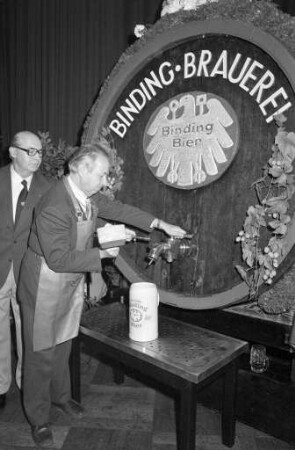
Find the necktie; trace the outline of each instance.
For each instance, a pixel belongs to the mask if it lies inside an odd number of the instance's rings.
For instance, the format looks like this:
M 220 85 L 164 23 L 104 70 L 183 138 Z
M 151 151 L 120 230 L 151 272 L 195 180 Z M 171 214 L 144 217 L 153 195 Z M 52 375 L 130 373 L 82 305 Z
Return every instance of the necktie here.
M 22 209 L 25 203 L 28 193 L 27 185 L 27 181 L 25 180 L 22 181 L 23 188 L 20 193 L 18 198 L 15 216 L 15 225 L 16 225 L 20 215 Z
M 86 211 L 85 209 L 86 220 L 90 220 L 92 217 L 92 209 L 91 200 L 87 199 L 86 202 Z

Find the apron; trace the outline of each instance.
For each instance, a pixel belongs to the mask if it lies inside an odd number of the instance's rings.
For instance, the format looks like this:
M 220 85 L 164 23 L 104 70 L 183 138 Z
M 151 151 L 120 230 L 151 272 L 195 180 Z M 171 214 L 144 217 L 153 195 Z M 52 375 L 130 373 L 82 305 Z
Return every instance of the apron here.
M 36 300 L 36 304 L 33 329 L 33 345 L 34 351 L 44 350 L 71 339 L 78 335 L 80 321 L 84 300 L 84 286 L 85 274 L 77 273 L 58 273 L 51 270 L 46 263 L 44 257 L 41 257 L 41 266 Z M 63 178 L 65 186 L 73 202 L 75 208 L 77 220 L 77 236 L 76 249 L 81 251 L 92 246 L 91 238 L 93 237 L 97 214 L 97 209 L 95 205 L 92 205 L 93 212 L 91 219 L 86 220 L 83 212 L 69 185 L 66 177 Z

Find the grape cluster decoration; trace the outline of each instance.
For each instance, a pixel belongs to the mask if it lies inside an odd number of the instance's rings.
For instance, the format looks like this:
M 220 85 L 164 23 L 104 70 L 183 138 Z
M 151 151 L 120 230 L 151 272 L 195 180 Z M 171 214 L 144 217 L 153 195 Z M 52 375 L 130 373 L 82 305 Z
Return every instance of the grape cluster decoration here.
M 274 117 L 277 127 L 277 132 L 272 149 L 272 155 L 263 169 L 263 176 L 251 185 L 255 188 L 258 204 L 249 206 L 243 228 L 235 239 L 241 246 L 242 258 L 246 265 L 246 268 L 236 264 L 237 271 L 249 287 L 249 300 L 258 299 L 258 288 L 263 283 L 270 285 L 277 273 L 277 269 L 287 253 L 287 236 L 291 221 L 289 213 L 290 201 L 295 191 L 295 176 L 293 172 L 293 161 L 295 157 L 295 133 L 285 131 L 284 124 L 286 118 L 282 115 L 278 115 Z M 265 237 L 265 231 L 271 232 L 271 236 L 267 244 Z

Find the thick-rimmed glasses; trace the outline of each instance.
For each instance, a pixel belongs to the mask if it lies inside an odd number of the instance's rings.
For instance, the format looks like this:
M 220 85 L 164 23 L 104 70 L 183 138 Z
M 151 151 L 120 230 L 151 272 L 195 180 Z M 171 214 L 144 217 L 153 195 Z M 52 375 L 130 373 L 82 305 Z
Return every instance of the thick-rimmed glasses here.
M 27 149 L 19 146 L 17 145 L 13 145 L 13 147 L 14 147 L 21 150 L 26 152 L 29 155 L 27 156 L 33 157 L 37 155 L 42 156 L 43 154 L 43 149 L 39 149 L 31 148 Z

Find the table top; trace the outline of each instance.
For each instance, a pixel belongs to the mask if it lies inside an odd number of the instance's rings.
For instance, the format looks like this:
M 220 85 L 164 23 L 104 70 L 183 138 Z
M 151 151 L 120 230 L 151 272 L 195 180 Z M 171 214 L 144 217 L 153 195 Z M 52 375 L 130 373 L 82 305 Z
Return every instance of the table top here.
M 280 324 L 291 328 L 294 319 L 295 309 L 295 304 L 289 311 L 279 314 L 268 314 L 262 311 L 262 310 L 257 304 L 257 302 L 252 302 L 250 303 L 235 305 L 226 308 L 223 310 L 228 312 L 248 317 L 263 321 Z
M 83 314 L 81 321 L 80 332 L 94 339 L 100 343 L 109 345 L 122 352 L 128 354 L 197 384 L 229 363 L 247 350 L 248 346 L 247 342 L 217 333 L 213 331 L 160 315 L 158 320 L 159 336 L 156 340 L 142 343 L 134 341 L 129 338 L 128 309 L 123 303 L 112 303 L 93 308 Z

